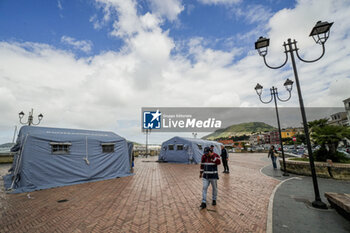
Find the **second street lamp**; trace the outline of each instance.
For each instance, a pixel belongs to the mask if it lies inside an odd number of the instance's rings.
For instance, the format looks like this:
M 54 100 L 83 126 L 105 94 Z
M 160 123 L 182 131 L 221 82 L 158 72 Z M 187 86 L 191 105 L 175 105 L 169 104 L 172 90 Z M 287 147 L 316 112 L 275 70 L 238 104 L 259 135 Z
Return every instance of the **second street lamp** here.
M 288 172 L 287 174 L 285 159 L 283 144 L 282 140 L 280 122 L 278 109 L 277 104 L 277 99 L 282 102 L 284 102 L 288 101 L 291 97 L 291 93 L 292 89 L 293 81 L 287 79 L 284 85 L 290 96 L 286 99 L 282 99 L 280 98 L 276 87 L 272 86 L 272 88 L 270 88 L 270 92 L 271 98 L 269 101 L 263 101 L 261 97 L 262 93 L 263 86 L 262 86 L 258 83 L 255 88 L 261 102 L 265 104 L 271 103 L 273 99 L 274 101 L 275 107 L 277 120 L 279 136 L 279 139 L 283 161 L 283 176 L 289 176 Z
M 151 130 L 152 129 L 147 128 L 146 130 L 145 128 L 146 138 L 146 149 L 145 156 L 147 159 L 148 155 L 148 135 L 150 134 Z
M 29 115 L 27 121 L 28 122 L 22 122 L 22 120 L 24 116 L 25 115 L 23 111 L 22 110 L 19 114 L 19 119 L 20 123 L 24 125 L 28 124 L 29 126 L 34 125 L 39 125 L 43 117 L 44 116 L 40 113 L 38 116 L 38 123 L 35 124 L 33 121 L 33 110 L 32 108 L 30 113 L 29 111 Z
M 283 64 L 279 66 L 274 67 L 267 64 L 266 57 L 268 49 L 269 43 L 269 38 L 260 37 L 255 43 L 255 49 L 258 50 L 259 55 L 263 57 L 264 62 L 266 66 L 272 69 L 278 69 L 283 67 L 287 63 L 288 59 L 288 52 L 292 62 L 292 66 L 295 78 L 299 100 L 300 109 L 303 122 L 304 131 L 306 139 L 307 147 L 309 158 L 315 196 L 315 201 L 312 202 L 312 205 L 317 208 L 323 209 L 327 209 L 327 205 L 323 202 L 322 202 L 319 191 L 317 179 L 312 151 L 311 143 L 309 133 L 305 111 L 299 80 L 295 59 L 294 53 L 296 54 L 297 58 L 301 61 L 308 63 L 315 62 L 322 58 L 325 53 L 325 43 L 329 37 L 330 29 L 333 23 L 324 22 L 318 21 L 312 30 L 309 36 L 312 36 L 316 43 L 322 45 L 322 53 L 317 59 L 313 60 L 306 60 L 301 57 L 298 52 L 297 41 L 289 39 L 283 43 L 285 56 L 285 60 Z

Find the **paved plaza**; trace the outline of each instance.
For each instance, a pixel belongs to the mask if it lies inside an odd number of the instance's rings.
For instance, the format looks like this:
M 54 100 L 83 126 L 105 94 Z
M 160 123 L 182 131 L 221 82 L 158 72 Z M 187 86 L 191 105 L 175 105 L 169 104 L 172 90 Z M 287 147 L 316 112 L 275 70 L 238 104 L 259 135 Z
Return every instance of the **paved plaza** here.
M 202 181 L 199 177 L 199 165 L 192 165 L 161 163 L 155 162 L 156 158 L 140 158 L 136 159 L 135 175 L 128 177 L 37 191 L 31 193 L 13 194 L 7 194 L 1 193 L 0 208 L 1 218 L 0 222 L 1 232 L 128 232 L 265 232 L 269 198 L 278 181 L 263 175 L 258 171 L 269 162 L 262 160 L 262 155 L 252 154 L 232 154 L 229 162 L 231 171 L 229 175 L 220 174 L 218 185 L 219 192 L 217 206 L 208 205 L 207 209 L 199 210 L 201 199 Z M 211 187 L 208 191 L 208 203 L 211 203 Z M 68 200 L 63 202 L 57 202 L 60 200 Z
M 298 190 L 293 188 L 293 182 L 301 183 L 295 185 L 306 190 L 303 194 L 312 202 L 312 187 L 307 177 L 305 185 L 299 177 L 284 182 L 279 170 L 271 173 L 270 163 L 265 154 L 238 153 L 231 154 L 229 163 L 231 174 L 223 174 L 221 164 L 219 169 L 220 175 L 218 185 L 219 193 L 216 207 L 211 205 L 211 187 L 208 191 L 208 208 L 200 211 L 202 181 L 199 177 L 199 165 L 191 165 L 164 163 L 156 163 L 156 157 L 136 159 L 135 175 L 129 177 L 62 187 L 19 194 L 6 194 L 3 189 L 3 183 L 1 179 L 0 206 L 0 232 L 267 232 L 299 232 L 295 229 L 303 229 L 307 232 L 314 232 L 312 226 L 303 225 L 303 220 L 308 222 L 331 217 L 335 222 L 331 232 L 344 232 L 350 225 L 333 210 L 322 212 L 308 207 L 297 199 L 298 205 L 294 205 Z M 345 190 L 350 186 L 350 182 L 334 182 L 327 180 L 336 192 L 337 183 Z M 297 216 L 302 209 L 304 218 L 294 218 L 293 213 Z M 274 197 L 273 208 L 269 207 L 270 197 Z M 331 230 L 324 226 L 325 233 Z

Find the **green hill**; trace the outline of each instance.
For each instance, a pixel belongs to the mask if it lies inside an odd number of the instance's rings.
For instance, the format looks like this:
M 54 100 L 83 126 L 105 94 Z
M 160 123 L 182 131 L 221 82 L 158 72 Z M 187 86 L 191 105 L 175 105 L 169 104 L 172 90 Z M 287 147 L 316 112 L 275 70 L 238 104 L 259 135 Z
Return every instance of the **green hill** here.
M 214 140 L 218 138 L 227 138 L 235 136 L 250 135 L 253 133 L 257 132 L 261 132 L 270 131 L 276 130 L 276 128 L 272 126 L 262 122 L 251 122 L 247 123 L 243 123 L 229 126 L 229 127 L 222 129 L 217 130 L 213 133 L 212 133 L 201 138 L 205 139 Z

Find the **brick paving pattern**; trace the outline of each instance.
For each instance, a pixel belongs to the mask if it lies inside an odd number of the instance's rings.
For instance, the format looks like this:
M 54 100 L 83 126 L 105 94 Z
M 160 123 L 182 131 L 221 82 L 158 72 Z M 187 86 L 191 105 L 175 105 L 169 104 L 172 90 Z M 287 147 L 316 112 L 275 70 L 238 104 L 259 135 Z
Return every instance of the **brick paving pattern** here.
M 260 168 L 270 163 L 261 159 L 267 154 L 231 154 L 229 164 L 231 173 L 227 175 L 222 174 L 223 169 L 222 165 L 219 166 L 220 178 L 218 182 L 218 198 L 216 207 L 211 205 L 211 187 L 208 191 L 208 209 L 199 210 L 201 199 L 202 181 L 199 177 L 199 165 L 192 165 L 161 163 L 156 163 L 154 158 L 136 158 L 135 175 L 129 177 L 62 187 L 28 193 L 14 194 L 5 194 L 2 186 L 0 194 L 0 232 L 266 232 L 267 211 L 269 198 L 274 188 L 280 182 L 259 173 Z M 56 202 L 64 199 L 69 200 L 64 202 Z

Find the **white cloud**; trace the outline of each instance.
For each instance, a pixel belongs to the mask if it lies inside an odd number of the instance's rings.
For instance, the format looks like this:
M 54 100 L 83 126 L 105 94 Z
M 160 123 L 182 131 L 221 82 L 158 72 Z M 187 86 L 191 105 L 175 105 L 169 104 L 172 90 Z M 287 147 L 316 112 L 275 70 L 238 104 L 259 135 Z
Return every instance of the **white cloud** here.
M 103 25 L 104 27 L 105 21 L 102 20 L 102 21 L 98 19 L 97 15 L 95 13 L 94 15 L 90 17 L 89 22 L 91 22 L 93 25 L 94 29 L 98 30 L 102 29 Z
M 190 15 L 193 10 L 195 9 L 195 5 L 191 4 L 188 4 L 186 7 L 186 11 L 187 15 Z
M 233 61 L 235 56 L 239 54 L 239 49 L 234 49 L 231 51 L 226 52 L 224 51 L 219 50 L 215 50 L 208 48 L 205 47 L 204 38 L 195 38 L 189 41 L 189 53 L 193 55 L 195 60 L 197 64 L 203 64 L 207 65 L 210 64 L 210 66 L 217 67 L 224 67 L 230 65 Z
M 137 14 L 136 3 L 134 0 L 96 0 L 97 3 L 99 3 L 106 13 L 105 16 L 104 21 L 110 21 L 112 12 L 117 12 L 117 17 L 118 19 L 114 21 L 113 26 L 113 30 L 110 35 L 121 37 L 131 36 L 138 32 L 138 31 L 142 30 L 142 27 L 140 19 Z
M 250 3 L 245 4 L 240 0 L 197 0 L 203 4 L 210 5 L 221 5 L 227 7 L 234 16 L 238 19 L 243 18 L 246 22 L 250 24 L 257 23 L 263 24 L 267 22 L 272 15 L 271 9 L 270 9 L 266 6 L 259 4 L 248 4 Z
M 93 22 L 95 28 L 99 29 L 103 26 L 105 22 L 112 20 L 112 15 L 116 16 L 113 22 L 113 29 L 110 35 L 122 38 L 131 37 L 137 34 L 146 31 L 150 31 L 154 30 L 159 31 L 159 27 L 163 22 L 163 17 L 171 21 L 175 21 L 178 15 L 182 12 L 184 8 L 181 4 L 181 1 L 175 0 L 149 0 L 152 11 L 153 13 L 147 12 L 143 15 L 139 15 L 137 11 L 137 2 L 133 0 L 95 0 L 104 11 L 106 13 L 102 22 L 98 20 L 96 16 L 90 17 L 90 22 Z
M 67 36 L 63 36 L 61 37 L 61 41 L 64 45 L 65 44 L 72 46 L 75 49 L 80 50 L 86 53 L 90 52 L 92 48 L 92 42 L 87 40 L 83 40 L 79 41 L 74 38 Z
M 60 0 L 57 0 L 57 7 L 61 10 L 63 10 L 62 4 Z
M 212 5 L 213 3 L 213 5 L 220 4 L 231 5 L 236 4 L 241 2 L 243 0 L 196 0 L 204 4 Z
M 161 20 L 153 15 L 149 13 L 144 14 L 146 15 L 140 16 L 140 21 L 143 29 L 146 31 L 158 30 L 159 32 L 159 25 L 161 24 Z
M 344 87 L 350 84 L 350 78 L 349 74 L 350 68 L 346 66 L 346 62 L 349 58 L 350 46 L 345 41 L 350 40 L 349 36 L 350 26 L 346 17 L 350 11 L 350 3 L 347 1 L 320 1 L 300 0 L 294 9 L 284 9 L 275 14 L 269 21 L 269 29 L 270 45 L 268 59 L 270 63 L 277 65 L 283 61 L 283 53 L 282 43 L 289 38 L 298 40 L 299 54 L 305 59 L 312 60 L 318 57 L 322 51 L 321 46 L 315 44 L 314 40 L 308 36 L 312 28 L 318 20 L 333 22 L 335 23 L 331 29 L 330 37 L 326 44 L 326 52 L 324 57 L 320 60 L 314 63 L 310 64 L 298 62 L 298 68 L 306 105 L 313 106 L 342 106 L 341 100 L 347 98 L 344 92 Z M 293 75 L 287 74 L 294 79 Z
M 167 31 L 161 29 L 161 19 L 153 13 L 138 15 L 134 1 L 108 1 L 109 12 L 118 11 L 117 20 L 111 12 L 110 20 L 115 20 L 114 33 L 124 39 L 124 47 L 118 52 L 110 51 L 87 58 L 76 58 L 75 54 L 55 48 L 45 44 L 0 42 L 0 107 L 3 111 L 0 129 L 12 138 L 13 125 L 18 122 L 18 112 L 22 110 L 27 112 L 33 107 L 36 114 L 40 112 L 44 113 L 43 126 L 67 127 L 106 130 L 112 130 L 132 140 L 142 140 L 143 136 L 134 125 L 130 130 L 123 128 L 120 132 L 117 123 L 126 120 L 139 121 L 141 106 L 183 106 L 190 107 L 217 106 L 267 106 L 259 102 L 253 87 L 259 82 L 265 87 L 264 94 L 268 94 L 268 88 L 275 84 L 281 93 L 285 93 L 283 85 L 286 78 L 294 79 L 292 69 L 272 70 L 265 67 L 262 60 L 253 49 L 248 55 L 233 63 L 237 55 L 241 55 L 241 47 L 226 51 L 208 49 L 206 38 L 194 38 L 186 42 L 187 52 L 173 53 L 177 44 Z M 282 42 L 288 37 L 297 38 L 301 54 L 308 59 L 319 55 L 320 49 L 307 35 L 318 19 L 335 22 L 329 40 L 326 44 L 326 54 L 321 60 L 313 64 L 298 63 L 299 74 L 306 106 L 342 106 L 342 100 L 349 97 L 348 90 L 350 83 L 350 69 L 348 65 L 350 54 L 348 14 L 350 5 L 347 1 L 335 1 L 320 7 L 320 1 L 299 1 L 295 9 L 283 10 L 274 15 L 268 23 L 268 35 L 271 39 L 271 47 L 267 58 L 270 63 L 277 64 L 283 60 Z M 297 93 L 294 86 L 291 101 L 280 106 L 298 106 Z
M 152 10 L 155 14 L 160 16 L 161 17 L 165 17 L 169 20 L 172 21 L 176 20 L 178 15 L 184 10 L 184 6 L 181 4 L 181 0 L 149 0 Z
M 233 10 L 234 14 L 238 17 L 243 17 L 247 22 L 251 24 L 254 23 L 262 23 L 267 22 L 272 15 L 272 13 L 270 9 L 262 5 L 248 5 L 243 8 L 233 8 Z

